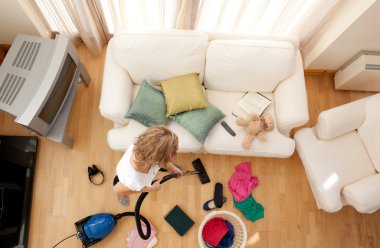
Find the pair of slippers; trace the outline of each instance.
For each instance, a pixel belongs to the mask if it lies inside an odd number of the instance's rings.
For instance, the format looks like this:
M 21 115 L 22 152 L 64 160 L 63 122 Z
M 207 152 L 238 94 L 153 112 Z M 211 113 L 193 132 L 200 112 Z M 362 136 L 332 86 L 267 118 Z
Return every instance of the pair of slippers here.
M 221 208 L 225 202 L 226 202 L 227 198 L 223 196 L 223 185 L 220 183 L 216 183 L 215 185 L 214 194 L 214 198 L 204 203 L 203 208 L 203 209 L 207 211 L 216 208 Z

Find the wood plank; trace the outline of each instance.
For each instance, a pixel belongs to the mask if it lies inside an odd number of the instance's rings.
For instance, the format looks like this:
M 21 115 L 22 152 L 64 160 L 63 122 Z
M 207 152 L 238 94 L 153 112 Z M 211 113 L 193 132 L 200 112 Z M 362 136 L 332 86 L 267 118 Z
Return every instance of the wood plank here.
M 372 214 L 359 214 L 351 207 L 347 206 L 337 213 L 331 214 L 318 210 L 301 162 L 297 153 L 286 159 L 264 158 L 203 154 L 179 154 L 174 160 L 186 169 L 191 169 L 191 160 L 200 157 L 204 163 L 212 182 L 202 186 L 196 176 L 169 181 L 160 192 L 149 194 L 140 211 L 158 228 L 159 247 L 197 247 L 197 234 L 199 225 L 208 212 L 202 210 L 203 203 L 213 197 L 214 182 L 221 182 L 224 186 L 224 194 L 228 199 L 222 210 L 232 211 L 242 218 L 248 230 L 249 247 L 380 247 L 380 210 Z M 30 248 L 51 247 L 66 236 L 75 233 L 74 222 L 91 214 L 102 212 L 109 212 L 115 214 L 125 211 L 132 211 L 138 195 L 131 196 L 132 205 L 128 207 L 120 206 L 112 189 L 112 179 L 115 174 L 115 167 L 123 153 L 113 151 L 108 147 L 106 139 L 107 131 L 113 126 L 111 122 L 100 116 L 98 108 L 101 90 L 105 49 L 100 57 L 94 57 L 82 46 L 78 51 L 92 79 L 88 89 L 83 84 L 78 87 L 68 128 L 69 133 L 75 141 L 73 150 L 42 137 L 39 138 L 39 150 L 33 194 L 30 239 Z M 233 206 L 232 197 L 227 188 L 227 183 L 234 170 L 234 165 L 245 161 L 251 161 L 253 174 L 259 177 L 260 184 L 254 191 L 252 196 L 265 207 L 265 218 L 253 223 L 244 218 L 240 211 Z M 334 89 L 333 78 L 329 75 L 306 75 L 310 121 L 306 126 L 314 125 L 319 112 L 332 107 L 364 97 L 374 93 L 364 92 L 338 91 Z M 164 221 L 163 216 L 177 203 L 196 223 L 184 237 L 179 237 L 169 225 Z M 126 247 L 127 231 L 135 226 L 131 217 L 120 220 L 114 231 L 96 247 L 108 248 Z M 0 132 L 4 135 L 34 135 L 30 131 L 15 123 L 9 115 L 0 112 Z M 96 163 L 104 172 L 106 177 L 104 185 L 96 186 L 90 184 L 87 178 L 87 167 Z M 81 248 L 81 243 L 75 237 L 59 246 Z

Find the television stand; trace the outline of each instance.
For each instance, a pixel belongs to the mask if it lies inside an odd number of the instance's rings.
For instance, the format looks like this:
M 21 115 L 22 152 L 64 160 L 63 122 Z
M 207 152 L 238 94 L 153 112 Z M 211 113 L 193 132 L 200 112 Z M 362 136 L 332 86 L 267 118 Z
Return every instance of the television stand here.
M 67 100 L 63 106 L 61 111 L 58 116 L 53 126 L 47 135 L 48 138 L 58 143 L 62 143 L 71 149 L 73 148 L 74 140 L 67 134 L 66 129 L 67 124 L 75 94 L 77 85 L 82 81 L 86 87 L 88 87 L 91 79 L 84 65 L 81 62 L 74 76 L 74 82 L 78 82 L 77 84 L 73 85 L 69 93 Z M 80 80 L 78 83 L 79 78 Z

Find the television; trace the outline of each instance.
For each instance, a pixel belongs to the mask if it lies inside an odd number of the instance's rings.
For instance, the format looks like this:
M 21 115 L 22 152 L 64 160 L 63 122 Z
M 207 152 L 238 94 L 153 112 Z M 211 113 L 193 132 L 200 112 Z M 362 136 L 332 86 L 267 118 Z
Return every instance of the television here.
M 23 125 L 44 136 L 48 136 L 59 116 L 65 107 L 66 102 L 75 94 L 75 90 L 81 71 L 81 66 L 79 57 L 74 46 L 66 36 L 58 35 L 53 39 L 18 34 L 13 42 L 0 68 L 0 109 L 14 116 L 16 122 Z

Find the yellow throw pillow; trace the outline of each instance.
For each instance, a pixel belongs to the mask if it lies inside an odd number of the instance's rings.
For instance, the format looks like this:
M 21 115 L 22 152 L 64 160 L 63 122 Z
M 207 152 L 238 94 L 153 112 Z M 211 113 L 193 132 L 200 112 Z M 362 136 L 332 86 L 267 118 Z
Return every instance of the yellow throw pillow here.
M 195 109 L 199 109 L 208 107 L 208 103 L 199 81 L 198 73 L 186 74 L 188 75 L 179 76 L 166 80 L 160 82 L 164 94 L 167 111 L 166 117 L 183 112 L 188 111 Z

